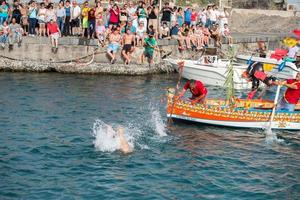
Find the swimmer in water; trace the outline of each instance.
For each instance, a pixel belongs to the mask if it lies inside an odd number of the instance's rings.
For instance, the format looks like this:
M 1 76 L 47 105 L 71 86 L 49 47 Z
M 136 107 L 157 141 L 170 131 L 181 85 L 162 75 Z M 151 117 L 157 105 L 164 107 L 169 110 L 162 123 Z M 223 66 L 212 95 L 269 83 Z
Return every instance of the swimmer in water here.
M 117 133 L 120 140 L 120 151 L 125 154 L 131 153 L 133 151 L 132 147 L 130 147 L 127 140 L 124 135 L 124 128 L 120 126 L 119 128 L 118 126 Z

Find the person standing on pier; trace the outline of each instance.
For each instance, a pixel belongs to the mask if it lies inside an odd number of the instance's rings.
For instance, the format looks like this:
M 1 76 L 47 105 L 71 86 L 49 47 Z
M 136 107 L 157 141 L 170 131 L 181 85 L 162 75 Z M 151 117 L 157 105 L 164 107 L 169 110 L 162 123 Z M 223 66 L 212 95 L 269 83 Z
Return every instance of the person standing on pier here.
M 51 40 L 52 50 L 53 53 L 57 53 L 58 47 L 58 39 L 61 35 L 61 33 L 58 27 L 58 24 L 52 19 L 51 19 L 49 24 L 48 22 L 47 28 L 48 36 L 49 36 Z
M 206 88 L 200 80 L 196 80 L 190 79 L 192 80 L 187 81 L 183 88 L 183 89 L 176 99 L 176 101 L 183 97 L 187 90 L 189 89 L 192 94 L 192 98 L 191 96 L 190 98 L 192 104 L 199 103 L 204 103 L 207 95 L 207 90 Z
M 153 64 L 153 58 L 154 50 L 159 50 L 158 48 L 156 39 L 154 37 L 155 33 L 153 32 L 152 31 L 146 39 L 145 37 L 144 44 L 145 48 L 144 52 L 141 57 L 141 62 L 143 65 L 144 59 L 144 57 L 148 58 L 148 61 L 149 65 Z
M 135 45 L 134 43 L 135 39 L 134 35 L 131 33 L 130 29 L 126 29 L 126 34 L 124 34 L 123 39 L 123 45 L 122 54 L 125 59 L 125 64 L 130 64 L 131 58 L 132 57 L 130 57 L 133 50 L 133 46 Z

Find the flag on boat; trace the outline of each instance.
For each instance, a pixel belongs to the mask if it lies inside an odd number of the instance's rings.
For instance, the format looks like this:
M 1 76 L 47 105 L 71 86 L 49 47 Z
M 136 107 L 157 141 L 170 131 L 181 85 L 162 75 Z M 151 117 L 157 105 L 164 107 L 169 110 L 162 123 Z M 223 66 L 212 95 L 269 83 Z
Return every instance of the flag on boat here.
M 297 39 L 293 38 L 285 38 L 283 41 L 284 44 L 289 47 L 293 47 L 298 44 L 299 41 Z
M 282 59 L 287 55 L 288 51 L 288 50 L 276 48 L 274 53 L 272 54 L 271 54 L 270 58 L 273 58 L 277 60 L 281 60 Z
M 300 29 L 297 29 L 293 30 L 293 32 L 298 38 L 300 41 Z

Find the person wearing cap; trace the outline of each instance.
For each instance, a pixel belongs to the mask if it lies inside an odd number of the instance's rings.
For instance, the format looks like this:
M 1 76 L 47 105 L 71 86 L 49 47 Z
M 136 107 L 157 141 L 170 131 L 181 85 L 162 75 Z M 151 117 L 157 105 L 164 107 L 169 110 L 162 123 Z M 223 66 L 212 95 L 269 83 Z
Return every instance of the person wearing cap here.
M 144 59 L 145 56 L 148 60 L 148 62 L 150 65 L 153 64 L 153 58 L 154 50 L 158 50 L 157 42 L 154 36 L 155 34 L 156 33 L 153 32 L 149 33 L 149 34 L 147 38 L 146 37 L 144 41 L 144 45 L 145 47 L 144 52 L 141 57 L 141 63 L 143 63 Z
M 285 92 L 284 96 L 280 101 L 278 105 L 277 110 L 286 110 L 292 112 L 295 110 L 295 107 L 298 102 L 300 98 L 300 72 L 298 72 L 295 79 L 289 79 L 285 81 L 279 82 L 275 82 L 276 86 L 277 85 L 279 84 L 287 87 L 287 89 Z
M 49 23 L 47 25 L 47 31 L 48 37 L 52 38 L 51 39 L 52 51 L 53 53 L 57 53 L 58 47 L 58 40 L 61 35 L 61 33 L 59 29 L 58 25 L 52 18 Z
M 186 82 L 182 90 L 178 96 L 177 99 L 178 100 L 183 97 L 187 90 L 190 90 L 192 97 L 188 98 L 190 99 L 192 104 L 199 103 L 204 103 L 208 92 L 206 88 L 203 83 L 199 80 L 195 80 L 191 79 Z

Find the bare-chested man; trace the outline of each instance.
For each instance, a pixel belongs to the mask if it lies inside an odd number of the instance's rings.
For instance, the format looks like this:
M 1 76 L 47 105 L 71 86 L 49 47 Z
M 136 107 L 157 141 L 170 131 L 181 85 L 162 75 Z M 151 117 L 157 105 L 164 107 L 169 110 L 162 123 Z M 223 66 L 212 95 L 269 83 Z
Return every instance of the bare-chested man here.
M 125 59 L 125 64 L 129 64 L 131 59 L 130 57 L 132 52 L 133 52 L 135 44 L 134 45 L 135 41 L 135 36 L 131 33 L 130 29 L 126 29 L 126 34 L 124 34 L 123 39 L 123 45 L 122 54 Z
M 113 29 L 111 34 L 109 36 L 109 43 L 108 47 L 107 52 L 111 59 L 112 60 L 110 60 L 112 64 L 114 64 L 116 60 L 116 53 L 118 50 L 120 46 L 121 36 L 119 31 L 116 27 L 116 29 Z

